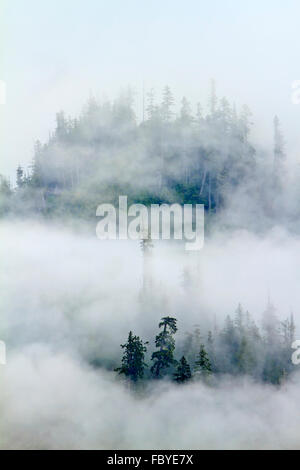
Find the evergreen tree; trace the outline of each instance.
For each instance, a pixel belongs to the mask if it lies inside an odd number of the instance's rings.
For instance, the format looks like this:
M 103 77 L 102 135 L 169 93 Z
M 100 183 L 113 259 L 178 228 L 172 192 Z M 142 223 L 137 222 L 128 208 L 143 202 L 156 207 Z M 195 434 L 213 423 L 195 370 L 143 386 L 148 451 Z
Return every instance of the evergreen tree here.
M 190 103 L 189 102 L 184 96 L 181 103 L 180 115 L 180 119 L 181 123 L 185 126 L 189 126 L 193 120 Z
M 172 109 L 174 105 L 174 99 L 171 91 L 169 86 L 166 86 L 163 91 L 163 98 L 161 106 L 161 112 L 163 121 L 168 122 L 171 120 L 173 114 Z
M 156 111 L 155 100 L 154 90 L 152 88 L 147 94 L 147 104 L 146 111 L 148 120 L 151 121 L 154 119 Z
M 277 317 L 275 308 L 268 298 L 268 303 L 266 309 L 263 314 L 262 323 L 263 328 L 265 335 L 265 340 L 268 345 L 277 345 L 279 342 L 279 335 L 280 323 Z
M 203 344 L 201 344 L 199 353 L 198 354 L 197 359 L 195 362 L 195 372 L 205 378 L 211 375 L 212 371 L 211 363 L 207 353 Z
M 188 381 L 192 378 L 191 370 L 189 365 L 184 356 L 183 355 L 179 362 L 176 372 L 174 374 L 174 380 L 178 383 L 184 383 Z
M 147 365 L 144 361 L 145 353 L 147 349 L 145 345 L 149 342 L 143 342 L 138 336 L 134 336 L 130 330 L 127 342 L 120 347 L 124 350 L 121 367 L 114 370 L 120 373 L 118 374 L 123 374 L 135 383 L 138 379 L 142 379 L 144 375 L 144 370 Z
M 281 163 L 285 159 L 284 148 L 284 142 L 282 134 L 280 128 L 280 124 L 278 116 L 275 116 L 274 119 L 274 163 L 275 167 Z
M 252 113 L 250 109 L 247 105 L 243 105 L 240 116 L 239 121 L 240 125 L 241 137 L 242 142 L 247 143 L 252 123 L 250 119 L 251 119 Z
M 255 365 L 255 360 L 253 356 L 251 351 L 250 346 L 245 336 L 243 336 L 237 354 L 237 364 L 238 372 L 242 374 L 251 374 Z
M 175 359 L 174 359 L 175 341 L 173 337 L 177 330 L 177 326 L 176 325 L 177 321 L 175 318 L 167 316 L 169 317 L 163 317 L 161 322 L 159 323 L 159 327 L 164 329 L 156 336 L 155 343 L 156 347 L 158 350 L 153 353 L 151 359 L 154 363 L 150 370 L 155 378 L 160 378 L 162 375 L 168 368 L 176 363 Z
M 215 116 L 217 104 L 216 85 L 215 81 L 213 78 L 211 81 L 211 87 L 209 100 L 209 104 L 210 116 L 213 117 Z
M 0 175 L 0 195 L 3 196 L 10 196 L 12 195 L 12 191 L 10 183 L 10 181 L 2 175 Z
M 2 216 L 10 211 L 10 199 L 13 193 L 11 188 L 10 181 L 6 178 L 1 175 L 0 176 L 0 216 Z
M 241 334 L 244 332 L 244 323 L 245 317 L 242 306 L 240 303 L 236 311 L 236 315 L 234 320 L 234 324 L 237 329 L 238 333 Z
M 41 142 L 38 139 L 35 143 L 34 150 L 34 156 L 33 161 L 31 167 L 31 175 L 30 182 L 31 186 L 36 187 L 40 187 L 43 185 L 42 170 L 42 151 L 43 151 Z
M 208 332 L 207 345 L 207 353 L 210 360 L 212 372 L 216 372 L 217 368 L 217 364 L 215 346 L 215 341 L 213 335 L 211 331 Z
M 284 177 L 284 163 L 285 159 L 284 146 L 284 140 L 280 128 L 280 124 L 279 120 L 277 116 L 275 116 L 274 121 L 274 185 L 276 190 L 280 190 L 283 183 Z
M 20 188 L 24 185 L 24 183 L 25 177 L 24 172 L 21 166 L 19 165 L 16 172 L 16 177 L 17 187 Z

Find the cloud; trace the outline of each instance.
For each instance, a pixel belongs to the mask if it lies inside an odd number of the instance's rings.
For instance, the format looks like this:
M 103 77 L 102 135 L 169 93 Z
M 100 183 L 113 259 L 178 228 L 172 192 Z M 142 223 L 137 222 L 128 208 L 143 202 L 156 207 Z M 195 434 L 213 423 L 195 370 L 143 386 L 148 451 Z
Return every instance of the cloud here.
M 213 389 L 197 383 L 182 387 L 165 382 L 148 386 L 138 395 L 130 391 L 111 370 L 120 360 L 120 344 L 127 336 L 129 329 L 149 340 L 151 350 L 159 319 L 166 310 L 178 317 L 178 345 L 184 332 L 197 321 L 202 325 L 211 325 L 214 312 L 220 319 L 234 311 L 238 302 L 244 302 L 257 317 L 263 308 L 268 282 L 280 307 L 289 309 L 288 300 L 298 306 L 297 275 L 299 240 L 279 231 L 260 238 L 247 232 L 211 237 L 200 256 L 200 276 L 195 289 L 186 295 L 181 283 L 181 271 L 186 259 L 184 247 L 159 245 L 154 249 L 152 301 L 145 307 L 140 301 L 142 266 L 139 245 L 132 242 L 101 242 L 94 237 L 44 224 L 12 222 L 2 225 L 1 273 L 2 307 L 4 314 L 1 333 L 7 344 L 7 365 L 0 369 L 2 386 L 0 392 L 1 448 L 44 449 L 164 448 L 181 449 L 299 448 L 298 436 L 299 410 L 298 404 L 299 374 L 296 367 L 291 381 L 279 389 L 244 379 L 222 378 Z M 100 367 L 91 366 L 96 358 Z

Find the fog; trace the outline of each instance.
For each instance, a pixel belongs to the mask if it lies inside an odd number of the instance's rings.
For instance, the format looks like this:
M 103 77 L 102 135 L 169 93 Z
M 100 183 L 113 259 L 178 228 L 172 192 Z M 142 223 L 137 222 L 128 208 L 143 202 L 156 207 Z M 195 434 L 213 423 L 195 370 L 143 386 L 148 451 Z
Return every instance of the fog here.
M 224 382 L 216 389 L 207 389 L 202 385 L 189 385 L 183 388 L 162 384 L 153 388 L 147 397 L 142 399 L 134 398 L 122 385 L 116 384 L 111 375 L 91 370 L 71 355 L 51 351 L 45 346 L 36 345 L 23 349 L 11 357 L 10 366 L 3 372 L 7 387 L 1 393 L 2 446 L 9 449 L 20 448 L 33 449 L 211 449 L 299 449 L 299 408 L 298 404 L 299 374 L 285 389 L 280 391 L 247 382 Z
M 68 115 L 78 114 L 90 90 L 99 97 L 107 96 L 113 98 L 121 87 L 132 83 L 136 92 L 137 112 L 140 120 L 142 115 L 142 90 L 144 85 L 146 92 L 153 87 L 158 92 L 167 82 L 178 96 L 186 95 L 193 103 L 202 102 L 205 106 L 210 77 L 216 79 L 220 96 L 227 96 L 239 106 L 245 102 L 251 104 L 257 125 L 255 133 L 257 142 L 272 144 L 271 120 L 277 112 L 283 123 L 290 154 L 299 159 L 299 134 L 298 130 L 299 108 L 291 103 L 292 82 L 299 79 L 299 30 L 298 26 L 299 4 L 298 0 L 288 0 L 283 4 L 278 0 L 253 1 L 217 0 L 209 2 L 190 0 L 184 3 L 180 0 L 147 2 L 114 0 L 110 2 L 94 0 L 65 0 L 40 3 L 35 0 L 2 0 L 1 5 L 1 32 L 4 47 L 1 55 L 2 79 L 8 84 L 6 106 L 0 106 L 1 131 L 1 150 L 3 154 L 0 164 L 0 172 L 15 178 L 15 168 L 19 163 L 25 166 L 30 164 L 34 139 L 46 140 L 58 110 L 64 109 Z
M 0 295 L 1 301 L 0 340 L 6 342 L 7 365 L 0 365 L 0 449 L 300 449 L 298 392 L 300 383 L 300 367 L 291 363 L 291 341 L 300 337 L 299 111 L 299 84 L 292 90 L 292 85 L 299 77 L 299 2 L 272 0 L 245 2 L 239 0 L 185 1 L 64 0 L 48 2 L 5 0 L 1 3 L 0 27 L 2 43 L 0 88 L 5 82 L 7 93 L 0 106 L 0 231 Z M 117 205 L 119 195 L 127 195 L 129 204 L 203 204 L 205 208 L 205 240 L 203 249 L 193 254 L 184 250 L 184 241 L 155 241 L 147 259 L 144 243 L 129 240 L 101 241 L 96 238 L 97 204 L 110 203 Z M 192 372 L 186 384 L 175 384 L 172 366 L 160 381 L 149 372 L 161 317 L 176 317 L 175 360 L 185 355 Z M 130 330 L 147 343 L 145 376 L 137 384 L 116 372 Z M 211 363 L 209 377 L 194 374 L 201 338 Z
M 80 231 L 39 222 L 14 222 L 2 222 L 1 267 L 2 335 L 7 345 L 7 365 L 1 367 L 1 448 L 48 449 L 95 448 L 99 449 L 186 448 L 234 449 L 247 448 L 299 448 L 298 428 L 299 418 L 298 395 L 300 375 L 297 367 L 288 382 L 279 387 L 257 384 L 249 378 L 220 377 L 214 387 L 199 383 L 181 386 L 166 381 L 149 383 L 141 394 L 136 394 L 110 369 L 120 362 L 121 351 L 119 346 L 126 338 L 130 328 L 149 341 L 152 349 L 158 322 L 162 315 L 168 313 L 178 318 L 178 338 L 195 323 L 212 326 L 216 314 L 218 322 L 234 310 L 239 301 L 259 320 L 269 294 L 282 316 L 294 310 L 296 323 L 300 321 L 298 278 L 300 240 L 279 229 L 261 237 L 242 231 L 212 236 L 193 260 L 184 250 L 184 245 L 168 242 L 158 242 L 153 250 L 151 303 L 145 309 L 140 300 L 142 285 L 141 251 L 138 242 L 122 241 L 101 241 Z M 187 293 L 182 284 L 182 269 L 188 263 L 193 273 L 195 287 Z M 92 362 L 99 358 L 101 367 L 95 367 Z

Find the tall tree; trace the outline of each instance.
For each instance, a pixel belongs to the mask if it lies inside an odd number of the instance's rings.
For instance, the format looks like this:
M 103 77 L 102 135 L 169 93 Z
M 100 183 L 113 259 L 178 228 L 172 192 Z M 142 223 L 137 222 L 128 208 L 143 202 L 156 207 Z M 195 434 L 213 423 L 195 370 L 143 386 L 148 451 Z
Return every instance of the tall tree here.
M 19 165 L 16 172 L 16 177 L 17 187 L 20 188 L 24 185 L 25 177 L 24 172 L 21 166 Z
M 146 111 L 148 120 L 151 121 L 154 119 L 156 111 L 155 98 L 155 96 L 153 88 L 147 93 L 147 102 Z
M 285 156 L 284 147 L 284 141 L 282 133 L 280 128 L 280 124 L 278 116 L 275 116 L 273 123 L 274 127 L 274 171 L 275 185 L 280 185 L 283 180 L 283 176 Z
M 237 364 L 238 372 L 242 374 L 251 374 L 252 371 L 255 365 L 255 360 L 252 354 L 252 352 L 249 344 L 245 336 L 243 336 L 240 343 L 236 358 L 237 360 Z
M 180 117 L 180 119 L 181 123 L 185 126 L 186 126 L 190 125 L 193 120 L 193 118 L 190 103 L 184 96 L 181 102 Z
M 154 377 L 160 378 L 163 374 L 168 368 L 176 363 L 175 359 L 174 359 L 175 341 L 173 337 L 177 330 L 177 326 L 176 325 L 177 321 L 175 318 L 167 316 L 169 317 L 163 317 L 158 327 L 163 329 L 156 337 L 155 342 L 156 348 L 158 348 L 158 351 L 153 352 L 151 359 L 154 363 L 152 367 L 151 366 L 151 371 Z
M 211 375 L 212 371 L 211 363 L 207 353 L 203 344 L 201 344 L 199 353 L 195 362 L 195 372 L 199 375 L 205 378 L 206 378 Z
M 147 351 L 146 345 L 149 342 L 144 342 L 137 336 L 135 336 L 130 330 L 127 342 L 120 347 L 124 350 L 121 367 L 115 369 L 119 374 L 123 374 L 135 383 L 138 379 L 142 379 L 144 375 L 144 370 L 147 365 L 144 361 L 145 356 L 145 352 Z
M 211 79 L 211 87 L 210 91 L 209 104 L 210 116 L 213 117 L 215 116 L 217 104 L 216 85 L 215 80 L 213 79 Z
M 174 105 L 174 99 L 173 95 L 169 86 L 165 86 L 164 90 L 163 91 L 163 97 L 161 107 L 161 112 L 163 121 L 168 122 L 171 120 L 173 114 L 172 109 Z
M 178 383 L 184 383 L 188 381 L 192 378 L 191 370 L 189 365 L 187 361 L 183 355 L 179 362 L 176 372 L 174 374 L 174 380 Z

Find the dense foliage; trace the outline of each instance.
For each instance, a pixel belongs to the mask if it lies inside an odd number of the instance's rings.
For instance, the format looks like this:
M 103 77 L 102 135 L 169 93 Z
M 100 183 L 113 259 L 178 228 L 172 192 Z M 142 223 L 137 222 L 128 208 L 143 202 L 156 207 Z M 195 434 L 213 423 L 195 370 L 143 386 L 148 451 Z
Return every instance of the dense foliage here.
M 155 344 L 157 350 L 152 353 L 151 359 L 154 363 L 146 375 L 146 379 L 168 378 L 179 383 L 185 383 L 191 380 L 199 380 L 212 385 L 215 379 L 226 374 L 234 376 L 249 376 L 258 381 L 279 385 L 284 381 L 295 368 L 291 360 L 292 352 L 291 346 L 295 338 L 295 323 L 292 315 L 284 321 L 280 322 L 270 301 L 263 315 L 261 331 L 249 313 L 244 311 L 240 304 L 237 309 L 234 318 L 227 316 L 224 326 L 220 330 L 216 324 L 213 331 L 202 332 L 196 324 L 194 331 L 186 334 L 186 340 L 180 341 L 176 349 L 174 336 L 177 331 L 177 319 L 170 317 L 163 317 L 158 327 L 163 329 L 156 337 Z M 125 350 L 122 361 L 122 367 L 118 369 L 134 381 L 144 377 L 144 356 L 138 356 L 133 367 L 127 353 L 132 340 L 132 333 L 130 332 L 127 344 L 122 346 Z M 143 342 L 138 338 L 139 348 L 145 353 Z M 130 366 L 133 372 L 127 374 Z M 180 359 L 176 361 L 176 354 Z
M 282 175 L 284 158 L 283 143 L 277 117 L 274 122 L 274 165 L 264 170 L 249 139 L 252 122 L 250 109 L 244 105 L 239 113 L 225 98 L 219 99 L 212 84 L 208 110 L 205 114 L 199 103 L 195 114 L 187 99 L 183 98 L 175 114 L 175 103 L 170 88 L 166 86 L 160 103 L 156 103 L 153 90 L 148 93 L 144 117 L 139 123 L 134 112 L 132 91 L 125 92 L 113 102 L 105 101 L 101 103 L 91 96 L 80 117 L 73 119 L 67 118 L 63 111 L 56 115 L 56 127 L 46 143 L 36 142 L 32 165 L 27 169 L 17 167 L 16 187 L 12 188 L 6 178 L 2 177 L 0 184 L 1 213 L 12 212 L 22 214 L 35 213 L 65 217 L 69 215 L 84 218 L 94 217 L 97 205 L 104 201 L 117 203 L 119 194 L 127 195 L 130 202 L 140 202 L 145 204 L 169 202 L 186 203 L 204 203 L 208 212 L 213 213 L 223 206 L 238 187 L 245 187 L 246 182 L 256 182 L 256 189 L 247 188 L 252 197 L 259 197 L 261 207 L 268 209 L 260 182 L 263 176 L 265 188 L 278 192 L 278 179 Z

